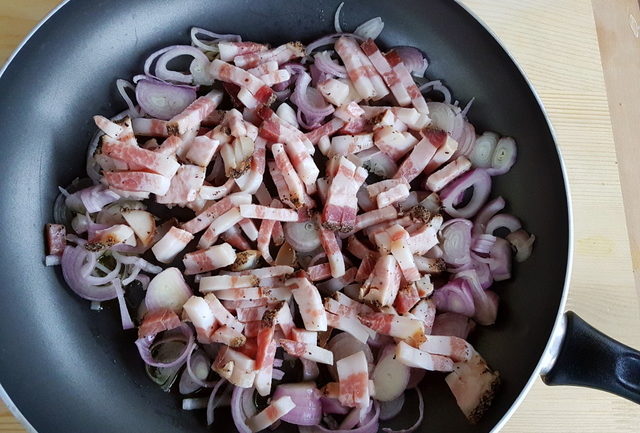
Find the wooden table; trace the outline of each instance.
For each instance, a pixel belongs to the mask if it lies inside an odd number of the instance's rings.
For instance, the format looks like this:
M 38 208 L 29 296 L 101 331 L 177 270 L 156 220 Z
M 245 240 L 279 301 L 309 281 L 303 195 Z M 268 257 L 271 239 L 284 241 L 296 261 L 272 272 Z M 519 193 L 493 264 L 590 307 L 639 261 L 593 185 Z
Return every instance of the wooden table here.
M 640 23 L 637 0 L 585 0 L 463 0 L 498 36 L 523 68 L 538 91 L 550 115 L 568 170 L 571 187 L 575 226 L 575 257 L 568 306 L 602 331 L 632 346 L 640 347 L 640 314 L 633 270 L 640 270 L 640 199 L 636 189 L 640 183 L 640 147 L 637 142 L 640 134 L 640 41 L 633 32 L 638 26 L 629 24 L 630 14 Z M 560 433 L 640 432 L 640 406 L 595 390 L 565 387 L 545 387 L 539 379 L 520 408 L 504 428 L 505 432 Z M 29 30 L 56 4 L 59 0 L 0 0 L 0 62 L 4 60 Z M 4 407 L 0 405 L 0 432 L 25 432 Z M 626 199 L 623 207 L 622 191 Z

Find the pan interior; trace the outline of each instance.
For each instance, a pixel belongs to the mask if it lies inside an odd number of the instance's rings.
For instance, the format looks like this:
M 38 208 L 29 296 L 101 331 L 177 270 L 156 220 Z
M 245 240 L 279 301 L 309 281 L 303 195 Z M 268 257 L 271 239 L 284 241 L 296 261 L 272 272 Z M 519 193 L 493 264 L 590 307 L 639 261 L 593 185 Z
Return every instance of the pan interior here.
M 293 40 L 308 42 L 333 30 L 333 14 L 340 1 L 332 0 L 314 2 L 226 0 L 141 1 L 119 0 L 84 2 L 74 0 L 65 5 L 28 41 L 0 79 L 2 148 L 0 194 L 3 198 L 0 208 L 4 246 L 0 251 L 0 269 L 6 283 L 0 304 L 0 382 L 38 432 L 182 431 L 207 432 L 202 411 L 182 412 L 178 396 L 164 393 L 147 379 L 133 343 L 135 331 L 122 332 L 117 310 L 110 308 L 98 313 L 66 288 L 59 269 L 44 268 L 42 226 L 52 220 L 52 204 L 58 188 L 83 175 L 85 148 L 95 129 L 90 118 L 97 113 L 110 116 L 126 108 L 115 91 L 115 78 L 129 78 L 141 71 L 145 57 L 158 48 L 177 43 L 188 43 L 190 26 L 198 26 L 222 33 L 241 33 L 244 39 L 275 43 Z M 476 97 L 469 117 L 479 131 L 489 129 L 517 138 L 519 159 L 513 171 L 495 180 L 494 192 L 507 198 L 508 210 L 523 219 L 525 227 L 538 237 L 533 256 L 526 263 L 515 266 L 515 279 L 494 286 L 502 299 L 497 325 L 477 329 L 471 341 L 490 364 L 501 372 L 503 383 L 491 409 L 477 426 L 470 426 L 462 416 L 441 377 L 433 375 L 425 381 L 426 413 L 422 432 L 487 432 L 502 418 L 529 379 L 546 344 L 559 307 L 567 263 L 568 237 L 568 210 L 560 162 L 548 124 L 530 88 L 508 56 L 483 27 L 454 2 L 446 0 L 391 2 L 379 0 L 352 0 L 343 7 L 343 27 L 348 30 L 374 16 L 382 16 L 386 25 L 380 40 L 383 46 L 414 45 L 426 51 L 431 62 L 427 76 L 444 79 L 462 104 Z M 215 431 L 232 430 L 229 417 L 219 410 Z M 407 426 L 414 412 L 409 411 L 393 427 Z

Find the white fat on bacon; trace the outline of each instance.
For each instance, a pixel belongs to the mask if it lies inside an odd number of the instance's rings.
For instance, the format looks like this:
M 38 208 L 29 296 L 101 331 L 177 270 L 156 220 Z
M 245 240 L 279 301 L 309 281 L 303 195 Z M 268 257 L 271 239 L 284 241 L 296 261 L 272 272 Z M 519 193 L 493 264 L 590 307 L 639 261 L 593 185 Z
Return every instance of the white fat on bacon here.
M 245 42 L 227 41 L 221 40 L 218 44 L 221 60 L 227 62 L 232 61 L 236 56 L 253 53 L 267 51 L 269 46 L 263 44 L 252 42 Z
M 456 178 L 471 169 L 471 163 L 465 156 L 460 156 L 460 157 L 434 172 L 427 178 L 425 185 L 428 189 L 434 192 L 438 192 Z
M 198 342 L 204 344 L 208 344 L 211 342 L 210 335 L 216 322 L 215 316 L 204 298 L 197 296 L 191 296 L 183 306 L 183 309 L 189 319 L 195 327 Z
M 228 326 L 224 325 L 217 328 L 210 336 L 211 342 L 217 343 L 221 343 L 233 348 L 235 347 L 239 347 L 245 344 L 246 338 L 243 334 L 236 330 Z
M 383 126 L 374 130 L 374 142 L 377 147 L 395 161 L 397 161 L 410 151 L 417 144 L 418 139 L 408 132 L 399 131 L 392 126 Z
M 207 228 L 213 221 L 217 217 L 228 211 L 235 206 L 251 203 L 252 197 L 246 193 L 236 193 L 225 197 L 218 201 L 206 207 L 193 218 L 182 225 L 183 229 L 193 234 L 195 234 Z
M 416 232 L 412 233 L 406 243 L 407 246 L 414 255 L 420 256 L 425 254 L 439 243 L 437 235 L 443 220 L 442 216 L 438 214 L 433 217 Z
M 168 137 L 167 125 L 167 121 L 159 119 L 153 119 L 145 118 L 139 117 L 141 118 L 132 118 L 132 128 L 136 136 L 159 137 Z
M 255 149 L 255 144 L 253 140 L 247 136 L 243 136 L 232 141 L 233 142 L 222 145 L 220 149 L 220 154 L 224 162 L 225 170 L 225 175 L 228 177 L 237 178 L 241 176 L 250 168 L 251 162 L 251 158 Z
M 342 304 L 335 300 L 327 297 L 324 302 L 324 307 L 328 313 L 327 316 L 329 326 L 339 329 L 350 334 L 361 342 L 366 343 L 369 338 L 375 338 L 375 332 L 365 326 L 358 320 L 357 315 L 359 314 L 358 310 L 352 307 Z
M 220 235 L 224 233 L 242 220 L 244 218 L 240 215 L 240 211 L 238 207 L 234 207 L 221 215 L 215 218 L 207 229 L 202 235 L 198 244 L 198 247 L 202 249 L 209 247 L 215 243 Z
M 201 293 L 206 293 L 218 290 L 233 288 L 245 288 L 259 286 L 259 278 L 254 275 L 218 275 L 214 276 L 201 277 L 199 285 L 199 289 Z
M 253 384 L 256 376 L 255 361 L 246 355 L 240 352 L 234 350 L 223 344 L 211 368 L 222 377 L 226 379 L 233 384 L 242 388 L 250 388 Z
M 290 396 L 284 396 L 280 398 L 272 401 L 270 405 L 261 412 L 247 420 L 246 424 L 252 432 L 260 432 L 273 424 L 296 407 L 296 405 L 293 401 Z
M 227 243 L 213 246 L 207 249 L 199 250 L 185 255 L 183 261 L 185 268 L 185 275 L 191 275 L 210 271 L 233 264 L 235 262 L 236 256 L 235 250 Z
M 318 83 L 317 88 L 325 99 L 330 103 L 336 106 L 340 106 L 346 102 L 348 98 L 350 89 L 348 84 L 347 84 L 334 78 L 329 79 L 324 81 L 325 82 Z
M 306 201 L 305 196 L 306 196 L 305 187 L 295 170 L 290 160 L 285 151 L 283 143 L 273 143 L 271 149 L 274 156 L 275 163 L 278 170 L 287 186 L 289 194 L 289 200 L 296 209 L 304 206 Z
M 369 59 L 360 48 L 355 40 L 351 38 L 343 36 L 338 39 L 335 44 L 335 49 L 337 53 L 343 61 L 349 77 L 360 95 L 365 99 L 371 99 L 378 100 L 386 96 L 389 92 L 383 80 L 373 66 Z
M 409 247 L 405 243 L 410 237 L 408 232 L 404 228 L 397 224 L 396 224 L 386 229 L 391 241 L 390 248 L 391 253 L 396 260 L 401 270 L 406 281 L 411 282 L 418 281 L 420 278 L 420 274 L 413 259 L 413 254 Z
M 470 422 L 476 423 L 490 405 L 497 388 L 500 382 L 500 374 L 490 369 L 486 362 L 475 350 L 472 356 L 468 361 L 455 363 L 453 367 L 453 371 L 445 377 L 445 381 L 451 390 L 455 398 L 458 405 Z
M 349 155 L 372 148 L 374 146 L 373 139 L 373 133 L 362 133 L 364 134 L 348 135 L 343 135 L 333 136 L 330 141 L 330 145 L 326 152 L 323 152 L 326 156 L 330 158 L 337 155 Z
M 298 306 L 306 329 L 310 331 L 327 331 L 327 320 L 322 301 L 318 289 L 304 276 L 300 277 L 290 278 L 287 282 L 287 286 L 292 288 L 292 294 Z
M 211 162 L 219 147 L 220 143 L 218 140 L 212 139 L 206 136 L 197 136 L 190 145 L 185 155 L 185 160 L 194 164 L 203 167 L 207 167 Z
M 286 339 L 280 339 L 279 342 L 283 349 L 290 355 L 316 362 L 329 365 L 333 365 L 334 361 L 332 352 L 328 350 L 318 346 Z
M 361 322 L 366 326 L 381 334 L 404 340 L 416 346 L 425 341 L 424 329 L 420 320 L 391 313 L 381 313 L 376 313 L 362 314 L 358 316 Z
M 373 305 L 380 306 L 385 306 L 393 304 L 399 288 L 401 277 L 401 272 L 396 260 L 392 255 L 383 255 L 377 260 L 373 271 L 362 286 L 360 290 L 360 299 Z
M 232 328 L 241 333 L 244 329 L 244 324 L 237 320 L 235 316 L 229 312 L 215 295 L 214 293 L 210 293 L 204 296 L 204 300 L 208 305 L 212 312 L 217 322 L 221 324 Z
M 205 167 L 194 165 L 189 165 L 185 164 L 180 166 L 176 174 L 172 177 L 169 189 L 164 195 L 157 195 L 156 200 L 160 204 L 182 204 L 196 200 L 199 191 L 203 184 L 205 176 Z
M 257 66 L 262 63 L 273 61 L 280 65 L 293 59 L 303 57 L 305 54 L 304 46 L 298 42 L 291 42 L 269 50 L 250 53 L 236 56 L 233 60 L 236 65 L 242 68 L 252 68 Z
M 297 212 L 290 209 L 270 207 L 250 204 L 240 205 L 240 214 L 245 218 L 249 218 L 266 220 L 287 222 L 289 221 L 296 222 L 299 220 L 299 216 Z
M 403 341 L 398 343 L 396 350 L 396 359 L 409 367 L 425 369 L 431 371 L 451 372 L 454 368 L 454 364 L 451 358 L 439 355 L 433 355 L 415 348 Z
M 447 161 L 451 159 L 458 148 L 458 142 L 452 138 L 449 134 L 443 131 L 427 129 L 422 131 L 423 136 L 430 136 L 429 139 L 434 143 L 441 142 L 435 155 L 431 159 L 423 171 L 424 174 L 431 174 Z
M 474 349 L 468 342 L 461 338 L 453 336 L 427 336 L 425 341 L 419 347 L 419 349 L 427 353 L 449 357 L 456 362 L 462 362 L 470 360 L 475 353 Z
M 218 90 L 212 90 L 207 94 L 198 98 L 179 114 L 173 117 L 167 124 L 167 130 L 170 135 L 179 135 L 184 134 L 189 130 L 197 130 L 201 121 L 205 119 L 209 114 L 215 110 L 222 100 L 223 96 L 222 92 Z
M 109 171 L 104 173 L 104 179 L 111 189 L 137 193 L 151 193 L 159 195 L 164 195 L 169 190 L 171 182 L 169 178 L 155 173 L 132 171 L 124 171 L 115 172 Z
M 336 362 L 336 366 L 339 380 L 339 400 L 342 405 L 349 407 L 367 407 L 370 403 L 368 362 L 363 351 L 359 351 L 347 357 L 341 359 Z
M 163 263 L 169 263 L 173 261 L 177 255 L 177 254 L 181 252 L 193 238 L 192 234 L 186 231 L 176 227 L 171 227 L 169 230 L 151 249 L 157 260 Z

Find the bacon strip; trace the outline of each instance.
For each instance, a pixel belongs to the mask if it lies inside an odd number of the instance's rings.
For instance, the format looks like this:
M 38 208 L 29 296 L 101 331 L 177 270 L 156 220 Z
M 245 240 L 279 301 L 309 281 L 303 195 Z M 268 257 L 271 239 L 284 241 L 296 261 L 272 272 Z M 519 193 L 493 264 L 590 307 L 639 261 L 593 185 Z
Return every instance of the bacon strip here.
M 124 191 L 133 192 L 153 193 L 159 195 L 164 195 L 169 189 L 171 184 L 170 179 L 162 175 L 146 172 L 127 171 L 125 172 L 111 172 L 109 171 L 104 173 L 104 179 L 110 188 Z
M 232 61 L 236 56 L 259 52 L 263 52 L 268 50 L 268 46 L 266 45 L 254 42 L 220 41 L 218 44 L 221 60 L 227 62 Z
M 361 322 L 368 327 L 379 333 L 402 339 L 415 346 L 419 345 L 425 341 L 424 329 L 420 320 L 394 314 L 382 313 L 371 313 L 358 316 Z
M 254 151 L 251 160 L 249 171 L 244 173 L 243 175 L 235 179 L 235 181 L 243 192 L 254 195 L 262 183 L 266 164 L 266 141 L 261 137 L 257 137 L 254 141 Z
M 370 99 L 379 100 L 389 93 L 383 81 L 376 71 L 368 58 L 362 51 L 354 39 L 342 36 L 335 44 L 335 49 L 340 58 L 342 59 L 350 79 L 360 95 L 365 99 Z
M 438 230 L 442 224 L 443 220 L 441 215 L 435 215 L 429 222 L 424 225 L 416 232 L 412 233 L 410 238 L 407 240 L 406 245 L 414 255 L 423 255 L 440 242 L 437 237 Z
M 320 236 L 321 244 L 327 256 L 331 270 L 332 277 L 337 278 L 345 275 L 346 270 L 343 256 L 340 248 L 338 244 L 336 236 L 334 232 L 325 228 L 320 225 Z
M 420 112 L 425 114 L 429 113 L 428 107 L 424 98 L 407 68 L 402 61 L 401 57 L 393 50 L 384 55 L 386 59 L 396 75 L 400 82 L 405 88 L 411 99 L 413 106 Z
M 261 396 L 266 396 L 270 394 L 275 356 L 277 347 L 275 341 L 272 340 L 268 346 L 262 368 L 257 372 L 254 385 Z
M 333 365 L 333 353 L 330 351 L 316 345 L 312 345 L 287 339 L 280 339 L 279 342 L 283 349 L 290 355 L 316 362 L 331 365 Z
M 166 124 L 166 128 L 169 135 L 179 135 L 184 134 L 189 130 L 197 130 L 201 121 L 207 117 L 221 103 L 224 94 L 218 90 L 212 90 L 207 94 L 198 98 L 179 114 L 175 116 Z
M 214 276 L 201 277 L 199 285 L 199 292 L 204 293 L 231 288 L 245 288 L 258 286 L 260 282 L 258 277 L 254 275 L 218 275 Z
M 316 145 L 322 137 L 333 135 L 345 125 L 344 121 L 336 118 L 332 118 L 332 119 L 315 129 L 305 134 L 307 139 L 313 144 Z
M 438 355 L 432 355 L 415 348 L 403 341 L 401 341 L 396 348 L 396 359 L 409 367 L 425 369 L 431 371 L 439 371 L 448 372 L 453 371 L 454 367 L 453 362 L 450 358 Z
M 277 62 L 280 65 L 293 59 L 303 57 L 305 54 L 304 46 L 298 42 L 290 42 L 270 50 L 241 55 L 234 57 L 233 62 L 239 67 L 247 69 L 255 67 L 262 63 L 273 61 Z
M 442 131 L 427 130 L 423 132 L 423 137 L 413 149 L 411 153 L 403 162 L 393 178 L 403 178 L 408 182 L 410 182 L 423 172 L 426 167 L 436 153 L 439 147 L 443 144 L 438 136 L 445 133 Z
M 157 137 L 168 137 L 167 126 L 167 121 L 159 119 L 139 118 L 132 118 L 132 126 L 134 134 L 138 136 Z
M 123 161 L 132 166 L 139 168 L 143 168 L 170 178 L 174 175 L 181 165 L 173 158 L 151 151 L 136 146 L 132 146 L 119 141 L 104 140 L 102 145 L 101 152 L 105 155 L 111 158 Z
M 220 235 L 223 241 L 228 243 L 235 248 L 243 252 L 251 250 L 251 246 L 245 238 L 240 230 L 236 224 L 225 231 Z M 238 256 L 236 256 L 236 261 L 238 260 Z
M 390 89 L 399 105 L 406 106 L 411 103 L 411 98 L 406 88 L 401 81 L 399 77 L 372 39 L 369 39 L 360 45 L 362 49 Z
M 388 206 L 378 209 L 372 210 L 368 212 L 358 215 L 356 219 L 356 223 L 353 230 L 355 232 L 359 231 L 363 229 L 379 223 L 391 220 L 396 219 L 398 215 L 396 208 L 392 206 Z
M 292 278 L 287 281 L 287 287 L 292 287 L 292 293 L 295 300 L 299 307 L 300 312 L 306 329 L 312 331 L 327 331 L 327 320 L 321 298 L 317 288 L 304 276 L 300 277 Z
M 66 229 L 64 225 L 58 224 L 46 224 L 46 229 L 47 249 L 49 255 L 54 255 L 61 256 L 63 253 L 66 246 Z
M 218 59 L 211 62 L 209 71 L 213 78 L 227 83 L 231 83 L 241 87 L 244 87 L 251 92 L 251 94 L 257 97 L 260 91 L 262 91 L 263 87 L 268 87 L 261 79 L 238 67 L 237 67 Z
M 157 195 L 156 202 L 163 204 L 184 204 L 196 200 L 199 191 L 203 184 L 205 176 L 205 167 L 185 164 L 180 166 L 176 174 L 172 177 L 169 189 L 165 195 Z
M 263 298 L 264 296 L 262 289 L 259 287 L 252 287 L 250 288 L 235 288 L 220 290 L 215 292 L 216 296 L 221 300 L 257 300 Z
M 215 294 L 209 293 L 203 298 L 206 302 L 211 310 L 217 322 L 232 328 L 239 332 L 242 332 L 244 328 L 244 324 L 238 321 L 222 304 Z
M 406 281 L 413 282 L 420 279 L 420 274 L 413 259 L 413 255 L 410 249 L 406 245 L 407 240 L 410 238 L 409 233 L 401 226 L 396 224 L 387 229 L 391 241 L 390 248 L 391 253 L 396 260 L 401 270 Z
M 397 161 L 410 151 L 417 143 L 418 141 L 414 136 L 407 132 L 402 132 L 397 130 L 392 126 L 382 126 L 374 130 L 374 142 L 377 147 L 395 161 Z
M 221 343 L 234 348 L 239 347 L 245 344 L 246 338 L 243 334 L 232 328 L 224 325 L 216 329 L 211 335 L 211 342 L 217 343 Z
M 311 281 L 319 281 L 327 279 L 331 277 L 331 269 L 329 263 L 324 263 L 312 266 L 311 266 L 306 269 L 308 276 Z
M 366 407 L 370 404 L 368 363 L 363 351 L 359 351 L 347 357 L 341 359 L 336 362 L 336 366 L 339 380 L 339 400 L 342 405 L 349 407 Z
M 244 218 L 240 214 L 239 207 L 235 207 L 216 218 L 202 235 L 198 244 L 198 247 L 202 249 L 207 248 L 217 241 L 219 235 L 220 235 L 228 230 Z
M 455 160 L 430 175 L 426 181 L 425 186 L 432 191 L 437 192 L 439 191 L 456 178 L 471 169 L 471 163 L 465 156 L 460 156 Z
M 427 129 L 422 132 L 423 136 L 428 136 L 432 142 L 441 143 L 436 153 L 426 166 L 423 172 L 428 175 L 432 173 L 452 157 L 458 148 L 458 142 L 449 136 L 447 132 Z
M 210 205 L 192 219 L 183 224 L 182 223 L 182 228 L 190 233 L 195 234 L 207 228 L 212 223 L 214 219 L 231 209 L 232 207 L 251 203 L 251 195 L 244 193 L 238 193 L 225 197 L 221 200 Z
M 286 145 L 285 149 L 301 180 L 307 185 L 315 182 L 319 174 L 319 170 L 312 158 L 314 147 L 307 137 L 294 127 L 281 119 L 268 107 L 262 106 L 257 111 L 258 116 L 264 120 L 259 132 L 260 136 L 269 141 L 276 142 L 280 142 Z
M 183 306 L 183 309 L 189 319 L 195 327 L 198 341 L 203 344 L 207 344 L 211 343 L 210 335 L 216 322 L 215 317 L 204 298 L 197 296 L 191 296 Z
M 212 366 L 213 370 L 233 384 L 242 388 L 249 388 L 253 385 L 256 373 L 254 360 L 248 356 L 223 344 Z
M 289 193 L 289 199 L 296 210 L 305 205 L 305 194 L 306 196 L 304 185 L 296 173 L 293 166 L 286 153 L 284 147 L 281 143 L 273 143 L 271 149 L 274 156 L 275 163 L 279 172 L 282 176 L 287 186 Z
M 168 263 L 172 262 L 179 252 L 182 251 L 193 238 L 193 235 L 186 231 L 172 226 L 169 230 L 151 249 L 157 260 L 163 263 Z
M 383 255 L 376 262 L 373 272 L 365 282 L 360 290 L 360 298 L 376 306 L 385 306 L 392 305 L 398 291 L 400 283 L 401 275 L 400 269 L 394 257 L 390 255 Z
M 216 245 L 204 250 L 199 250 L 185 255 L 183 259 L 183 263 L 185 267 L 184 275 L 191 275 L 210 271 L 233 264 L 236 257 L 235 251 L 229 244 L 225 243 L 226 244 Z
M 290 209 L 269 207 L 265 206 L 250 204 L 239 205 L 241 217 L 248 218 L 287 222 L 295 222 L 299 221 L 298 213 Z

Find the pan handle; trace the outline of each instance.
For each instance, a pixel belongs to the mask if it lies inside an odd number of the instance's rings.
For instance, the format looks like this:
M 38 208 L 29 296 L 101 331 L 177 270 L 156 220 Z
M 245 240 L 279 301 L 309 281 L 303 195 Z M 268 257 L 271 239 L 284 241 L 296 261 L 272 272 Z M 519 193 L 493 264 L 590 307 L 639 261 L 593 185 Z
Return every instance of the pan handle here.
M 588 324 L 572 311 L 568 311 L 565 315 L 566 329 L 561 343 L 555 357 L 555 362 L 542 376 L 542 380 L 548 385 L 573 385 L 589 387 L 606 391 L 620 396 L 640 404 L 640 352 L 633 349 L 605 335 Z

